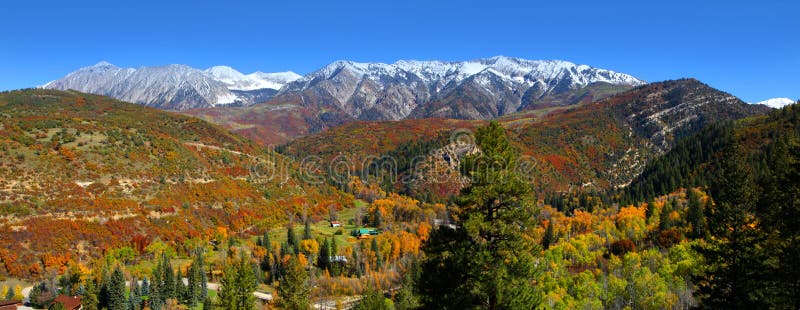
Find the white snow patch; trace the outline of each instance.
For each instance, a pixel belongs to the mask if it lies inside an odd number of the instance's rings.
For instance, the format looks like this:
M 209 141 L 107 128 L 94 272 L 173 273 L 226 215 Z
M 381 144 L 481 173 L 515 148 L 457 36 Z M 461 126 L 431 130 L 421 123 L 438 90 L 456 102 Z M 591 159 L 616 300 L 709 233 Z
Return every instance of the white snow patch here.
M 774 108 L 781 108 L 788 105 L 796 103 L 796 101 L 788 98 L 773 98 L 755 103 L 758 104 L 765 105 Z

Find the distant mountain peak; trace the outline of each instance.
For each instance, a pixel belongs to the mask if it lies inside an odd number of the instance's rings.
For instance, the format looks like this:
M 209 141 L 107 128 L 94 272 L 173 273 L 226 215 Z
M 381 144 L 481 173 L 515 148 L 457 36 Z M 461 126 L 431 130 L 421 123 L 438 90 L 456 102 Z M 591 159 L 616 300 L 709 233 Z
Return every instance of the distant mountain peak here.
M 758 105 L 764 105 L 773 108 L 781 108 L 787 105 L 794 104 L 796 103 L 796 101 L 789 98 L 773 98 L 755 103 Z
M 106 61 L 102 61 L 97 64 L 79 69 L 58 80 L 47 83 L 41 87 L 61 90 L 74 89 L 84 92 L 105 95 L 127 101 L 166 109 L 179 110 L 210 107 L 222 104 L 252 104 L 266 100 L 286 83 L 297 80 L 300 76 L 292 72 L 266 73 L 258 72 L 246 75 L 228 66 L 215 66 L 203 71 L 180 63 L 157 66 L 148 66 L 136 68 L 120 68 Z
M 89 67 L 117 67 L 111 63 L 104 60 L 103 60 Z

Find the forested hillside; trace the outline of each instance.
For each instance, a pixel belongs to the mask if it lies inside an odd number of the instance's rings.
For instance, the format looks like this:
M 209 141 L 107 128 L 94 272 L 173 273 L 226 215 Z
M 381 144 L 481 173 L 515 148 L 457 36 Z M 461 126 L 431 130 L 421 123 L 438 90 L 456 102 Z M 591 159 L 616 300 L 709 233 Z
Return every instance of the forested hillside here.
M 38 277 L 65 268 L 70 261 L 86 261 L 103 255 L 114 248 L 130 246 L 140 253 L 152 242 L 162 242 L 181 249 L 188 240 L 199 238 L 219 238 L 229 233 L 242 233 L 283 223 L 297 211 L 327 213 L 332 204 L 339 208 L 352 201 L 321 187 L 305 185 L 295 176 L 293 163 L 219 127 L 197 119 L 88 94 L 47 90 L 24 90 L 0 93 L 0 239 L 5 246 L 0 251 L 0 258 L 4 265 L 0 273 L 17 277 Z

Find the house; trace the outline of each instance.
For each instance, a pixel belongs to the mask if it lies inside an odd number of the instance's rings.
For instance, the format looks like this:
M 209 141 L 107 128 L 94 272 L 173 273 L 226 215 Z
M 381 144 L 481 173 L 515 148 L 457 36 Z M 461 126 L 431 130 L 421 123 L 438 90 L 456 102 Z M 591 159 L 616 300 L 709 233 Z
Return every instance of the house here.
M 15 310 L 23 306 L 23 302 L 19 300 L 10 300 L 8 301 L 0 301 L 0 310 Z
M 379 231 L 374 229 L 360 228 L 361 229 L 352 230 L 351 235 L 356 237 L 359 238 L 365 238 L 370 236 L 379 234 L 380 232 Z
M 342 226 L 341 222 L 337 221 L 331 221 L 330 223 L 330 227 L 342 227 Z
M 58 303 L 62 304 L 65 310 L 78 310 L 82 309 L 81 296 L 75 296 L 73 297 L 61 294 L 54 299 L 52 303 L 54 304 Z
M 346 264 L 348 261 L 346 256 L 338 255 L 336 256 L 330 256 L 329 259 L 331 263 L 337 263 Z

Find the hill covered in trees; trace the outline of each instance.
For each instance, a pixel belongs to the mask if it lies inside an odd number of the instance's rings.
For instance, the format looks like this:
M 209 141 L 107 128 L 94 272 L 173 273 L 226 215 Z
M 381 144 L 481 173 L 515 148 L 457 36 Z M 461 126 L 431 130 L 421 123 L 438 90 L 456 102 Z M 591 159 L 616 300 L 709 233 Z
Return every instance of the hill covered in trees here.
M 0 273 L 17 277 L 38 277 L 53 271 L 63 271 L 69 261 L 87 261 L 122 246 L 129 246 L 141 254 L 151 242 L 162 242 L 178 248 L 193 238 L 214 238 L 283 223 L 294 214 L 294 208 L 326 213 L 331 205 L 341 206 L 349 201 L 325 189 L 303 184 L 295 175 L 296 168 L 292 162 L 218 126 L 190 117 L 118 101 L 100 96 L 51 90 L 22 90 L 0 93 L 0 241 L 5 245 L 0 251 L 3 267 Z
M 537 192 L 565 192 L 575 190 L 601 191 L 625 186 L 641 173 L 646 165 L 670 149 L 682 138 L 690 135 L 710 124 L 725 120 L 733 120 L 766 113 L 770 108 L 750 105 L 726 93 L 714 89 L 696 80 L 684 79 L 648 84 L 590 103 L 532 110 L 499 118 L 499 122 L 507 129 L 513 143 L 519 148 L 524 159 L 534 167 L 529 171 Z M 474 128 L 486 122 L 431 119 L 393 122 L 354 122 L 293 141 L 278 150 L 294 158 L 317 157 L 324 166 L 337 161 L 351 165 L 350 173 L 363 178 L 374 175 L 384 190 L 395 191 L 431 201 L 445 201 L 463 186 L 461 180 L 449 176 L 437 184 L 417 181 L 431 179 L 438 175 L 452 175 L 458 158 L 464 156 L 464 152 L 453 151 L 459 142 L 472 143 Z

